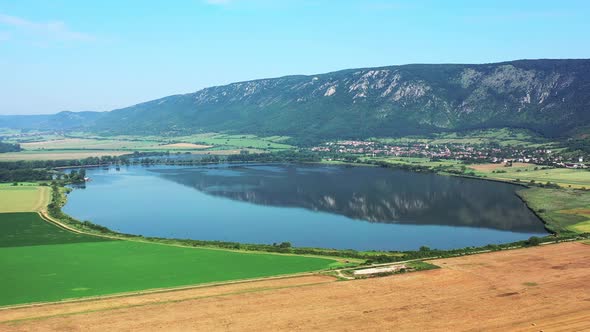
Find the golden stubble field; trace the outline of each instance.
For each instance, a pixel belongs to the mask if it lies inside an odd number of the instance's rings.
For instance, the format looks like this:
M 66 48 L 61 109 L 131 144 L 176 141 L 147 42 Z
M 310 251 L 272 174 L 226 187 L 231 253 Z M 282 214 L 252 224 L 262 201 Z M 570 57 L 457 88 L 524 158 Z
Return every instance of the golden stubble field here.
M 155 330 L 178 331 L 311 331 L 380 331 L 384 330 L 409 331 L 574 331 L 590 329 L 590 246 L 580 243 L 562 243 L 562 244 L 484 254 L 434 261 L 441 269 L 373 279 L 337 282 L 329 277 L 306 277 L 257 282 L 69 304 L 62 304 L 0 311 L 0 331 L 151 331 Z

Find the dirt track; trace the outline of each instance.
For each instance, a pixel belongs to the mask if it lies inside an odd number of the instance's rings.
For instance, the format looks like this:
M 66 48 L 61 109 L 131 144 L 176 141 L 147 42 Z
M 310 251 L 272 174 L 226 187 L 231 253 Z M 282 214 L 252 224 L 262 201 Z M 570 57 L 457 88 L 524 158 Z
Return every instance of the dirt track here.
M 337 331 L 376 330 L 439 330 L 555 331 L 590 330 L 590 246 L 579 243 L 566 243 L 525 249 L 434 261 L 441 269 L 382 278 L 339 282 L 332 282 L 329 277 L 305 277 L 199 289 L 89 302 L 0 311 L 0 331 L 79 331 L 214 330 L 249 331 L 274 330 L 333 330 Z

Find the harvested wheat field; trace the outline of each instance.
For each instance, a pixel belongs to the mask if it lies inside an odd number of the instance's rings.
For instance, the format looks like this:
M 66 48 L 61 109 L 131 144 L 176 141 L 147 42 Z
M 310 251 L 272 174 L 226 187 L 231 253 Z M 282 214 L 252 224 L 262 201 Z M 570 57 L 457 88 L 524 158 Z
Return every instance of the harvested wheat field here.
M 580 243 L 565 243 L 531 248 L 433 261 L 442 269 L 371 279 L 335 282 L 327 277 L 306 277 L 256 282 L 69 304 L 61 304 L 0 311 L 0 331 L 112 331 L 125 330 L 138 331 L 157 330 L 174 331 L 183 330 L 274 331 L 289 330 L 372 331 L 381 330 L 444 331 L 575 331 L 590 330 L 590 246 Z

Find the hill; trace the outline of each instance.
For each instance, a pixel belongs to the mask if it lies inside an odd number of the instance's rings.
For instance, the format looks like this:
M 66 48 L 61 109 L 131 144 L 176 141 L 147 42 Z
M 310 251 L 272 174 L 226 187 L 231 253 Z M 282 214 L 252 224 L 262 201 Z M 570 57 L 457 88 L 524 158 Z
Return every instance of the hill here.
M 490 64 L 419 64 L 346 70 L 310 76 L 291 76 L 242 82 L 203 89 L 193 93 L 171 96 L 85 118 L 85 125 L 89 130 L 109 134 L 151 134 L 174 135 L 203 132 L 249 133 L 265 136 L 278 135 L 290 136 L 300 141 L 312 141 L 331 138 L 362 138 L 376 136 L 397 136 L 485 128 L 510 127 L 526 128 L 548 136 L 563 136 L 590 123 L 590 59 L 565 60 L 523 60 Z

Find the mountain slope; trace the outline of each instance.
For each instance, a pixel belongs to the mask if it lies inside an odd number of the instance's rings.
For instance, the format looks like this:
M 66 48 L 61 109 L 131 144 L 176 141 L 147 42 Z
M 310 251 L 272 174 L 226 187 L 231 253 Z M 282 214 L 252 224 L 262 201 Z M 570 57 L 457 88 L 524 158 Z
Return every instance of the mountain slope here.
M 87 121 L 89 130 L 117 134 L 185 134 L 199 132 L 213 132 L 248 133 L 262 135 L 288 135 L 300 140 L 313 140 L 335 138 L 356 138 L 430 133 L 439 131 L 502 127 L 519 127 L 534 130 L 546 135 L 559 136 L 581 126 L 590 125 L 590 60 L 522 60 L 502 63 L 473 65 L 467 64 L 422 64 L 347 70 L 311 76 L 291 76 L 242 82 L 204 89 L 193 93 L 168 97 L 109 112 Z
M 56 114 L 34 115 L 0 115 L 0 128 L 30 129 L 47 130 L 59 130 L 82 129 L 87 128 L 93 125 L 96 119 L 104 115 L 104 113 L 96 112 L 75 112 L 65 111 Z

